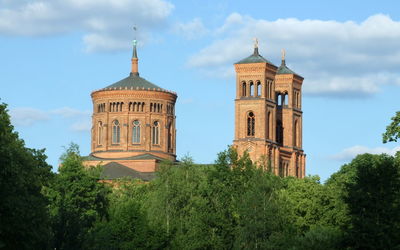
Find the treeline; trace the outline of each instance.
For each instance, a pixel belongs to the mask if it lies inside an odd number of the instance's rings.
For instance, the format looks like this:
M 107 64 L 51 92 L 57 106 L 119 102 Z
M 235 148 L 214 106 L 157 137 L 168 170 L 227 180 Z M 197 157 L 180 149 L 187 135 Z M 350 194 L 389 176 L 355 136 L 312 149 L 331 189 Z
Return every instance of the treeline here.
M 322 185 L 318 176 L 310 176 L 303 179 L 282 178 L 256 167 L 246 155 L 238 157 L 236 151 L 230 148 L 219 154 L 214 165 L 197 165 L 189 158 L 183 159 L 180 164 L 163 162 L 156 178 L 149 183 L 125 179 L 115 182 L 113 186 L 99 182 L 100 168 L 84 169 L 78 148 L 72 144 L 61 158 L 62 164 L 58 173 L 52 173 L 43 151 L 28 149 L 13 130 L 4 103 L 0 109 L 0 249 L 400 249 L 400 153 L 395 156 L 366 154 L 358 156 L 350 163 L 343 166 Z M 387 139 L 398 139 L 393 132 Z

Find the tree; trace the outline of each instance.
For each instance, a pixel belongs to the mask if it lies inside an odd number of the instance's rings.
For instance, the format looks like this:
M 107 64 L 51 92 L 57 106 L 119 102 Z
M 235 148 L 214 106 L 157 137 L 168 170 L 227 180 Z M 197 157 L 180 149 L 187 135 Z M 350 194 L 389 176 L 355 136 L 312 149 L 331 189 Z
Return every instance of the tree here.
M 90 230 L 84 249 L 103 249 L 107 250 L 118 249 L 164 249 L 168 245 L 168 241 L 164 231 L 159 228 L 153 228 L 149 226 L 147 212 L 144 208 L 144 202 L 147 198 L 147 190 L 148 184 L 144 184 L 139 182 L 128 180 L 123 180 L 118 183 L 118 188 L 113 189 L 110 201 L 109 212 L 109 217 L 105 219 L 96 222 L 95 226 Z
M 353 182 L 346 183 L 346 189 L 347 193 L 344 198 L 349 208 L 350 222 L 348 244 L 356 249 L 396 249 L 400 248 L 400 239 L 399 235 L 400 229 L 400 167 L 397 161 L 393 157 L 384 154 L 380 155 L 363 154 L 358 156 L 349 164 L 356 169 L 356 174 Z
M 397 111 L 395 116 L 391 118 L 392 122 L 386 127 L 386 132 L 382 134 L 383 139 L 383 143 L 385 143 L 393 141 L 397 142 L 397 141 L 400 137 L 400 110 L 398 113 Z
M 149 186 L 149 197 L 145 205 L 147 206 L 150 223 L 153 228 L 161 228 L 166 232 L 169 239 L 171 248 L 176 249 L 201 249 L 210 248 L 213 244 L 213 228 L 209 226 L 210 215 L 207 200 L 208 196 L 207 192 L 208 188 L 206 180 L 206 174 L 208 171 L 208 166 L 204 166 L 195 165 L 191 159 L 187 157 L 179 164 L 175 164 L 166 162 L 161 166 L 157 177 Z
M 52 227 L 54 235 L 53 240 L 53 247 L 60 249 L 81 249 L 85 240 L 86 234 L 96 221 L 106 216 L 107 212 L 109 188 L 104 184 L 99 182 L 99 176 L 95 171 L 91 171 L 83 166 L 81 157 L 79 153 L 78 145 L 72 144 L 61 158 L 62 162 L 59 168 L 59 173 L 46 191 L 46 193 L 51 201 L 50 210 L 52 221 Z
M 289 203 L 286 195 L 282 193 L 283 183 L 281 178 L 257 168 L 254 164 L 251 171 L 254 173 L 243 188 L 235 191 L 240 195 L 240 199 L 238 199 L 236 205 L 238 216 L 238 224 L 235 231 L 235 248 L 240 249 L 286 249 L 292 244 L 290 240 L 296 232 L 293 226 L 293 219 L 290 213 Z
M 52 176 L 51 167 L 46 162 L 46 157 L 43 150 L 37 150 L 26 148 L 23 140 L 19 139 L 18 135 L 14 130 L 9 117 L 6 104 L 0 104 L 0 248 L 13 249 L 46 249 L 50 238 L 49 219 L 46 207 L 48 203 L 46 198 L 41 192 L 43 186 L 47 185 Z
M 300 234 L 304 234 L 309 231 L 311 227 L 320 226 L 328 226 L 340 229 L 347 221 L 347 212 L 345 204 L 342 199 L 340 189 L 331 183 L 329 184 L 322 185 L 318 176 L 309 176 L 302 179 L 294 178 L 292 177 L 286 178 L 286 187 L 284 191 L 287 194 L 289 203 L 294 216 L 294 224 L 299 231 Z

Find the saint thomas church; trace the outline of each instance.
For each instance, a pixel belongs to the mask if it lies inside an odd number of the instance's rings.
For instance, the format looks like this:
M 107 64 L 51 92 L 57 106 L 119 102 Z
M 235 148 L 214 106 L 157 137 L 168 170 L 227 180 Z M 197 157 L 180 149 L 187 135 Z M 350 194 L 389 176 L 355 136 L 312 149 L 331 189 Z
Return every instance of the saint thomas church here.
M 175 108 L 177 93 L 162 88 L 140 76 L 138 64 L 139 60 L 135 40 L 133 46 L 133 52 L 131 62 L 131 71 L 127 77 L 102 89 L 96 90 L 91 93 L 93 108 L 91 138 L 91 154 L 85 158 L 85 166 L 102 164 L 103 170 L 102 178 L 106 181 L 125 177 L 137 178 L 147 182 L 153 178 L 160 162 L 164 160 L 176 161 L 176 139 Z M 255 42 L 253 54 L 235 63 L 236 83 L 231 86 L 236 88 L 235 105 L 235 129 L 233 145 L 241 156 L 246 150 L 252 161 L 261 167 L 269 167 L 274 174 L 282 176 L 294 176 L 302 179 L 305 175 L 305 168 L 306 156 L 302 148 L 302 88 L 303 78 L 294 72 L 286 66 L 284 50 L 282 54 L 282 61 L 279 68 L 259 54 L 258 41 Z

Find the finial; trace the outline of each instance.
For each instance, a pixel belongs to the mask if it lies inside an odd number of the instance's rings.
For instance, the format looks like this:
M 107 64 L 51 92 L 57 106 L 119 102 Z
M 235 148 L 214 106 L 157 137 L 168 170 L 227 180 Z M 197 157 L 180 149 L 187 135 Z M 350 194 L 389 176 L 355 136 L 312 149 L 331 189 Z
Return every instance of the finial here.
M 253 38 L 254 42 L 254 48 L 258 48 L 258 40 L 255 36 L 255 38 Z
M 137 52 L 136 45 L 137 47 L 136 33 L 137 29 L 136 25 L 132 28 L 134 29 L 134 33 L 133 48 L 133 53 L 132 58 L 137 58 Z
M 136 25 L 133 27 L 134 31 L 133 49 L 133 52 L 131 62 L 132 62 L 131 69 L 131 74 L 139 76 L 138 67 L 138 61 L 137 50 L 137 46 L 136 33 L 137 29 Z
M 285 61 L 285 57 L 286 53 L 285 49 L 282 49 L 282 61 Z
M 257 56 L 259 55 L 258 48 L 258 39 L 257 38 L 253 38 L 254 42 L 254 53 L 253 54 Z

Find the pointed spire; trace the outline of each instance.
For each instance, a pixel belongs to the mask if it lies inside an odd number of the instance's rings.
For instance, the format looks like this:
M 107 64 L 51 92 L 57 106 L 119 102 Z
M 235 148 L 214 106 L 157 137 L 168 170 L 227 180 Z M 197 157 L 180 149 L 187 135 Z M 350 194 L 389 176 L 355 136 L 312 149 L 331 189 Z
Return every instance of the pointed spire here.
M 136 31 L 137 30 L 136 26 L 134 26 L 135 36 L 135 38 L 133 42 L 133 52 L 131 62 L 131 75 L 139 75 L 138 69 L 138 65 L 137 48 Z
M 137 40 L 133 40 L 133 51 L 132 58 L 138 58 L 137 55 Z
M 282 49 L 282 53 L 281 51 L 282 55 L 282 65 L 286 65 L 285 60 L 286 53 L 285 49 Z
M 259 55 L 258 48 L 258 39 L 257 38 L 253 38 L 254 42 L 254 53 L 252 54 L 256 55 Z

